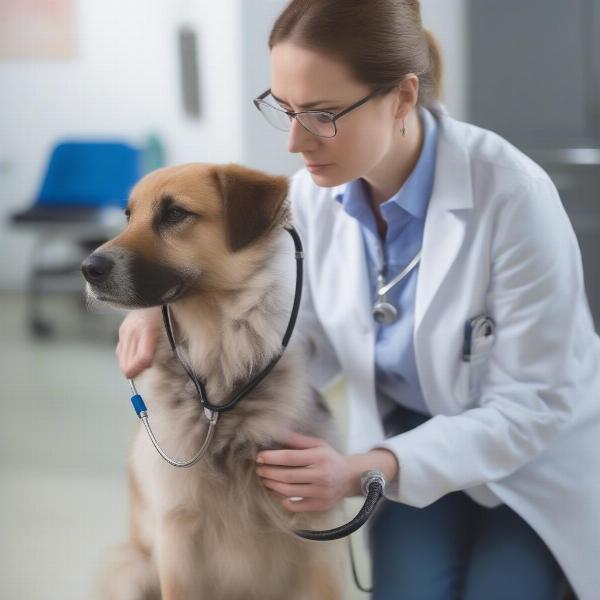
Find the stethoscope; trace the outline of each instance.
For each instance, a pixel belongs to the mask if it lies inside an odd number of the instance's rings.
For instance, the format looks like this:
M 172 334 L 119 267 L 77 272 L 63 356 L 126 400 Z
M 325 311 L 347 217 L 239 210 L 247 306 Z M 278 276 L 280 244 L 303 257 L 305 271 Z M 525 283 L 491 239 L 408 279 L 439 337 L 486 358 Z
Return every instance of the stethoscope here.
M 208 399 L 204 381 L 195 374 L 181 355 L 175 339 L 170 308 L 167 304 L 162 306 L 163 323 L 171 348 L 179 362 L 194 385 L 198 397 L 209 425 L 203 444 L 195 456 L 186 461 L 178 461 L 169 457 L 162 449 L 152 430 L 148 418 L 148 410 L 140 394 L 138 393 L 133 379 L 128 379 L 133 394 L 131 401 L 138 417 L 142 420 L 152 444 L 163 459 L 174 467 L 183 468 L 188 468 L 196 464 L 204 455 L 208 449 L 218 422 L 220 414 L 231 410 L 267 376 L 281 358 L 293 331 L 297 317 L 301 298 L 303 271 L 302 266 L 303 250 L 300 238 L 293 227 L 285 228 L 292 237 L 295 245 L 296 273 L 296 281 L 293 306 L 286 331 L 283 338 L 281 349 L 264 368 L 239 390 L 235 394 L 229 401 L 221 405 L 214 405 Z
M 380 267 L 377 278 L 377 298 L 372 310 L 372 314 L 374 319 L 377 323 L 386 325 L 391 324 L 397 321 L 399 317 L 398 309 L 392 304 L 386 300 L 386 296 L 389 291 L 407 276 L 420 262 L 422 251 L 420 250 L 399 274 L 386 284 L 385 277 L 387 271 L 387 267 L 381 246 L 379 245 L 378 250 L 380 262 Z

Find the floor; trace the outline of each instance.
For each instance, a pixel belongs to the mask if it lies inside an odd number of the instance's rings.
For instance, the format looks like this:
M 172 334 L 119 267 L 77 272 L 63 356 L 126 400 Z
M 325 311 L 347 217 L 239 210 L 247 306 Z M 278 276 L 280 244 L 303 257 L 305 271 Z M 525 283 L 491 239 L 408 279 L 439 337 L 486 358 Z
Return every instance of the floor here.
M 0 600 L 91 600 L 94 576 L 103 558 L 126 533 L 127 509 L 125 458 L 130 436 L 138 421 L 129 402 L 129 388 L 118 367 L 114 352 L 116 334 L 121 316 L 114 314 L 90 315 L 82 311 L 76 296 L 56 296 L 45 301 L 44 310 L 55 326 L 55 334 L 47 340 L 34 339 L 27 331 L 26 297 L 18 293 L 1 293 L 0 301 L 0 478 L 2 482 L 0 498 Z M 369 583 L 368 565 L 360 537 L 352 536 L 362 583 Z M 340 390 L 334 390 L 328 399 L 343 427 L 343 402 Z M 358 591 L 348 574 L 346 600 L 367 599 L 368 595 Z M 353 500 L 347 506 L 348 513 L 356 512 L 360 504 Z

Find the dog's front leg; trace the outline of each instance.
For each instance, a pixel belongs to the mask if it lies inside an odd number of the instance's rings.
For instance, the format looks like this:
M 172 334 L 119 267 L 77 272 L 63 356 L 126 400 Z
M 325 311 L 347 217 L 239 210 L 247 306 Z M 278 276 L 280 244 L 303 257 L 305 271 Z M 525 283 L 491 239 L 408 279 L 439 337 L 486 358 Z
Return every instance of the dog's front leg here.
M 181 511 L 164 516 L 159 529 L 156 550 L 156 559 L 160 582 L 161 600 L 197 600 L 199 596 L 198 581 L 198 562 L 196 558 L 196 547 L 194 541 L 194 534 L 198 526 L 198 517 Z

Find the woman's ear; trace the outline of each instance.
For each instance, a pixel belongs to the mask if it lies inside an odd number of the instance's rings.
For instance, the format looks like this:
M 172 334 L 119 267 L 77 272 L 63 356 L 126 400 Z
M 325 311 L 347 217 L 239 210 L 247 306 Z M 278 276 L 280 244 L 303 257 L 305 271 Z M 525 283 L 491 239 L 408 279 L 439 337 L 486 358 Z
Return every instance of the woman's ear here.
M 282 207 L 287 197 L 288 191 L 288 181 L 286 176 L 273 176 L 235 164 L 215 167 L 213 173 L 222 199 L 224 228 L 229 249 L 234 252 L 243 248 L 262 237 L 283 220 Z
M 395 92 L 397 95 L 396 118 L 406 118 L 410 111 L 417 105 L 419 93 L 419 79 L 415 74 L 409 73 L 396 88 Z

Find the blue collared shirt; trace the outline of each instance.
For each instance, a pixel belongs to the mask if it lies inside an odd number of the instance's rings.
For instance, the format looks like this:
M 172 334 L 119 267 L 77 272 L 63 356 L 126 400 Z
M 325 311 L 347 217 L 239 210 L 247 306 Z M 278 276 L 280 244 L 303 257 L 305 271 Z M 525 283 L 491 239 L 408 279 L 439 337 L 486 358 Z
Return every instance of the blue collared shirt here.
M 344 193 L 336 197 L 348 214 L 359 221 L 363 235 L 370 278 L 372 303 L 376 302 L 377 275 L 381 266 L 380 249 L 384 254 L 388 270 L 387 283 L 408 264 L 421 248 L 426 214 L 433 187 L 437 149 L 438 129 L 435 117 L 426 109 L 421 107 L 417 110 L 424 130 L 424 141 L 418 161 L 409 177 L 397 193 L 380 206 L 381 214 L 387 225 L 385 240 L 381 240 L 371 205 L 366 182 L 362 179 L 353 180 L 345 188 Z M 430 414 L 423 400 L 415 362 L 413 339 L 416 285 L 419 266 L 388 292 L 387 299 L 398 309 L 399 317 L 395 323 L 388 325 L 376 325 L 375 368 L 376 395 L 383 422 L 398 404 L 421 413 Z

